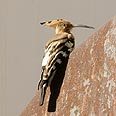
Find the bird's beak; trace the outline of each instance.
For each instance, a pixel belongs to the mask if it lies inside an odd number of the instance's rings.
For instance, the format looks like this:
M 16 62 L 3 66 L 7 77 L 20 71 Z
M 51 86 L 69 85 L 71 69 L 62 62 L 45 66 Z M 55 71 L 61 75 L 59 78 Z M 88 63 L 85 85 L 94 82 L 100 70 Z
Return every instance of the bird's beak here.
M 78 27 L 86 28 L 95 29 L 95 28 L 90 26 L 79 24 L 81 25 L 73 26 L 73 28 Z

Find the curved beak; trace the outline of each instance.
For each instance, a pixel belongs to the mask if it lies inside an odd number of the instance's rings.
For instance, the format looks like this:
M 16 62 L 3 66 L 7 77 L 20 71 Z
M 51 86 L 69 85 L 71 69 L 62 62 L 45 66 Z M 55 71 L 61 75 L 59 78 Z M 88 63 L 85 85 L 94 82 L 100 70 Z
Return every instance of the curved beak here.
M 79 24 L 81 25 L 73 26 L 73 28 L 78 27 L 86 28 L 95 29 L 94 27 L 85 25 Z

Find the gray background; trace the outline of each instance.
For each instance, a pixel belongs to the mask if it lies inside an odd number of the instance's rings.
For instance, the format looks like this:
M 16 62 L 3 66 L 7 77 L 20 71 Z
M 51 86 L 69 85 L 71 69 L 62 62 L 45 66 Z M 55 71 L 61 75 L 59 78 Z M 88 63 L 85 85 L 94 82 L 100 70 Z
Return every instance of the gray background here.
M 87 24 L 96 27 L 96 30 L 79 29 L 74 29 L 73 32 L 76 38 L 76 47 L 82 42 L 108 20 L 115 15 L 116 11 L 116 0 L 59 0 L 6 0 L 2 0 L 0 4 L 0 95 L 0 116 L 18 116 L 23 109 L 24 109 L 27 104 L 31 100 L 35 93 L 40 74 L 41 64 L 42 57 L 45 43 L 53 34 L 53 29 L 45 28 L 39 25 L 39 22 L 59 18 L 63 18 L 73 22 L 75 24 Z

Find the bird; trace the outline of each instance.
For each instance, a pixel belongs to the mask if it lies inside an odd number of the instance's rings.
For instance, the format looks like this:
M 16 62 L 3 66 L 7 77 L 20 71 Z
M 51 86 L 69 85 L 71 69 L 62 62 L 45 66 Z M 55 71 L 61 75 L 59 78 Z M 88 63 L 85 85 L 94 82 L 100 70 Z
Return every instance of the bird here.
M 46 27 L 50 27 L 54 29 L 55 29 L 55 35 L 46 43 L 45 48 L 44 54 L 42 62 L 42 69 L 39 83 L 38 84 L 38 89 L 40 92 L 39 104 L 41 107 L 44 103 L 44 100 L 46 92 L 46 90 L 51 83 L 56 74 L 56 70 L 57 71 L 59 66 L 62 66 L 63 62 L 70 54 L 73 50 L 75 46 L 75 39 L 72 33 L 71 32 L 72 29 L 76 27 L 80 27 L 93 29 L 95 28 L 90 26 L 79 24 L 81 25 L 74 25 L 70 22 L 64 19 L 54 19 L 56 20 L 44 21 L 39 24 L 46 26 Z

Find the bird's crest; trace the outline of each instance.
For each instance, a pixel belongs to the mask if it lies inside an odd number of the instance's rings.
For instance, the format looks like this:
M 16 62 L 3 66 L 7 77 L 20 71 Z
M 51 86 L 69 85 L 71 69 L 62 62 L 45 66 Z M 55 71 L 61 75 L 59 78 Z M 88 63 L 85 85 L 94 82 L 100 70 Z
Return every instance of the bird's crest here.
M 56 34 L 58 34 L 60 32 L 69 32 L 70 34 L 70 30 L 73 28 L 78 27 L 87 28 L 94 29 L 94 27 L 81 24 L 77 25 L 74 25 L 70 22 L 66 20 L 62 19 L 57 19 L 55 20 L 46 21 L 39 23 L 42 25 L 49 26 L 47 27 L 52 27 L 56 30 Z

